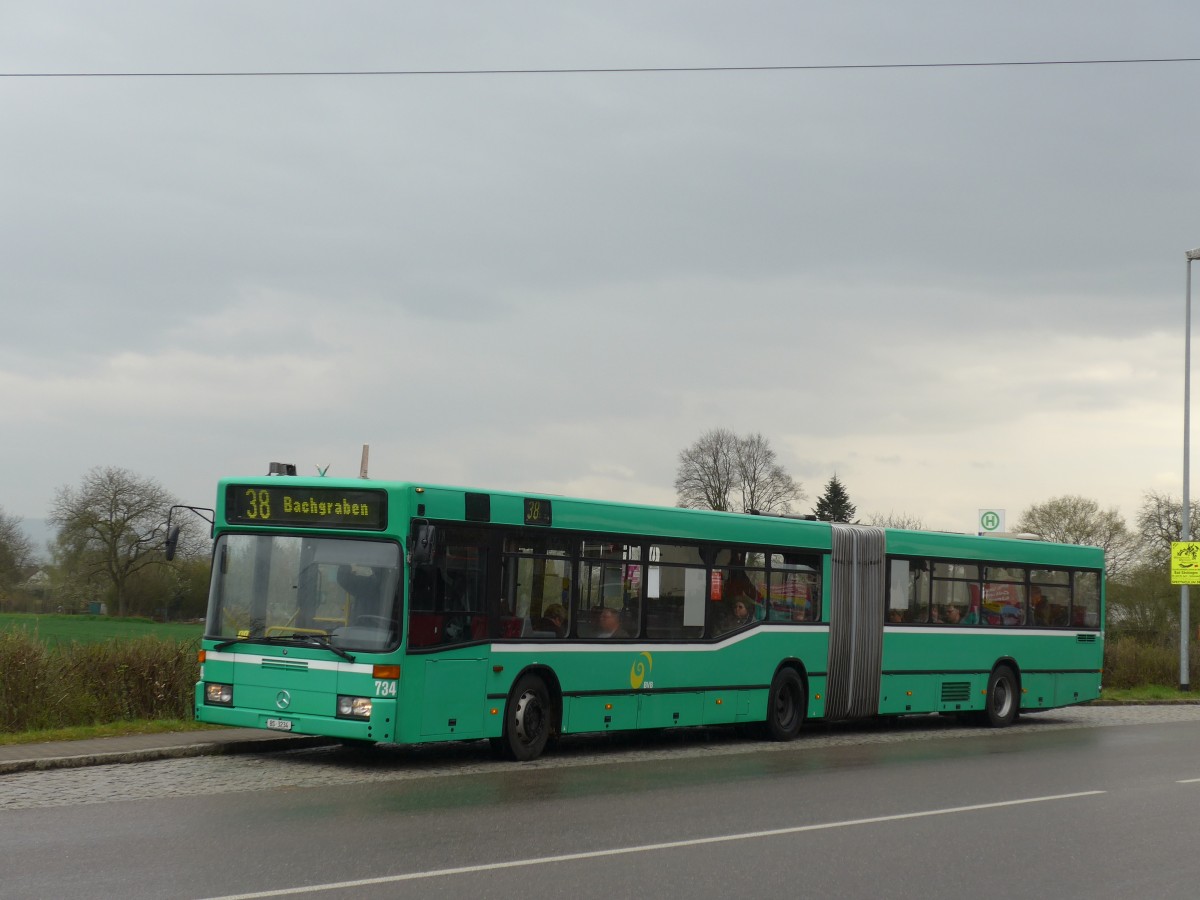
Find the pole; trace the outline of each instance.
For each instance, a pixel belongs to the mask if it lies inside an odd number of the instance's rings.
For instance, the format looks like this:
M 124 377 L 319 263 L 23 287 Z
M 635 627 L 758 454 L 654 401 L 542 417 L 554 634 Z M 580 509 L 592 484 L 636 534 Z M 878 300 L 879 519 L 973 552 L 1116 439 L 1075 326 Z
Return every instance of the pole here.
M 1182 528 L 1182 541 L 1190 541 L 1190 398 L 1191 312 L 1191 265 L 1194 258 L 1200 255 L 1200 251 L 1188 251 L 1187 259 L 1185 322 L 1184 433 Z M 1180 691 L 1188 691 L 1190 687 L 1189 668 L 1189 587 L 1182 584 L 1180 606 Z

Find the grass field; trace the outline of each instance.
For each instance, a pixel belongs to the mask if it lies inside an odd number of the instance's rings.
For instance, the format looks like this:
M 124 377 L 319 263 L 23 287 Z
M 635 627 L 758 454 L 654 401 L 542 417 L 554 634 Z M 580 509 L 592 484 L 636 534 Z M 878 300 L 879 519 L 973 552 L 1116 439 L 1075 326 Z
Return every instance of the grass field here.
M 110 640 L 134 639 L 147 636 L 180 642 L 199 640 L 203 630 L 202 624 L 172 623 L 156 623 L 148 619 L 99 616 L 67 615 L 0 614 L 0 633 L 21 631 L 49 646 L 58 645 L 101 643 Z

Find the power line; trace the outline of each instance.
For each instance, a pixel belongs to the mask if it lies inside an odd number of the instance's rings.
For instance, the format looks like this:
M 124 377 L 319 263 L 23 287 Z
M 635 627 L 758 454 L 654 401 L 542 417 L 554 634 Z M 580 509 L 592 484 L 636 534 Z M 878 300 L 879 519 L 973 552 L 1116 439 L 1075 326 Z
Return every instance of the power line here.
M 1127 58 L 1121 59 L 1046 60 L 1020 61 L 793 65 L 658 67 L 551 68 L 495 69 L 363 70 L 263 71 L 207 71 L 111 72 L 0 72 L 0 78 L 237 78 L 262 77 L 374 77 L 431 76 L 557 75 L 588 74 L 642 74 L 860 70 L 1080 66 L 1164 64 L 1200 62 L 1200 58 Z

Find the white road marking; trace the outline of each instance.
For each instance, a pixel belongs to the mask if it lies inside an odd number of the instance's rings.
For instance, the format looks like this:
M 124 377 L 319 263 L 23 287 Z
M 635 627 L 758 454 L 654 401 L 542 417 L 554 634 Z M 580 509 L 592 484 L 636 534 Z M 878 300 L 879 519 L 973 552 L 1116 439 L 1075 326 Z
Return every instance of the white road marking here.
M 424 879 L 574 861 L 755 839 L 953 814 L 1008 807 L 1034 803 L 1074 799 L 1099 795 L 1107 792 L 1097 790 L 964 806 L 808 825 L 618 848 L 424 871 L 388 876 L 224 896 L 207 900 L 257 900 L 261 898 L 280 897 L 387 884 Z

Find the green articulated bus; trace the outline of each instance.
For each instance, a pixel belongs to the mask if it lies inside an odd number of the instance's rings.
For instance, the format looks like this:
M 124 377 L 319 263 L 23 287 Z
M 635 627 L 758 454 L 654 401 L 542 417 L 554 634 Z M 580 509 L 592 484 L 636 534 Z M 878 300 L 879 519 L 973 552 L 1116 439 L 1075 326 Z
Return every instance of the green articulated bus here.
M 751 723 L 775 740 L 795 739 L 807 719 L 835 720 L 916 713 L 965 714 L 996 727 L 1011 724 L 1020 713 L 1089 701 L 1099 696 L 1103 650 L 1104 560 L 1101 549 L 1013 539 L 887 529 L 780 517 L 647 506 L 398 482 L 281 476 L 222 480 L 218 488 L 212 580 L 196 695 L 196 718 L 206 722 L 329 736 L 349 742 L 416 743 L 487 738 L 507 758 L 532 760 L 556 734 Z

